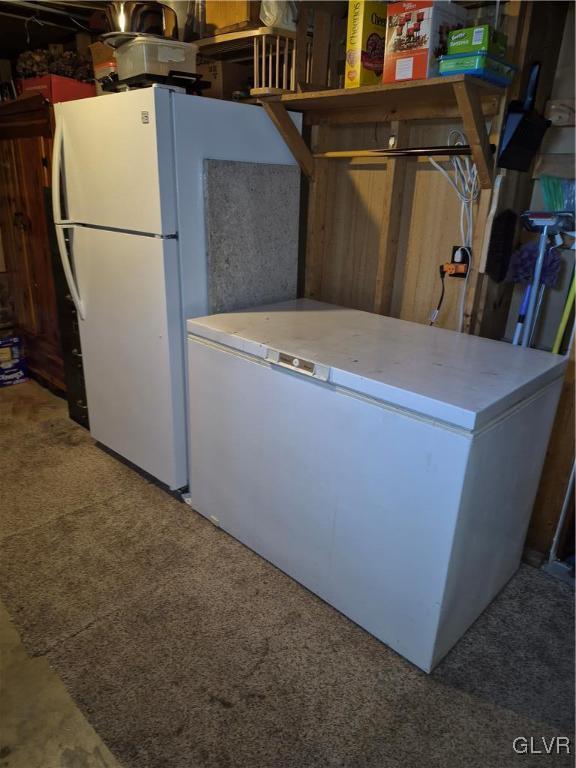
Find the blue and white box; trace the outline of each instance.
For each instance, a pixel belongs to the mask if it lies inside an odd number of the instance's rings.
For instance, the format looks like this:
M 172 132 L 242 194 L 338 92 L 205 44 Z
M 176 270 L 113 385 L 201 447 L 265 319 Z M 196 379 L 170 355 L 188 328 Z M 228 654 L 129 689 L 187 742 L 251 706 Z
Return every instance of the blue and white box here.
M 22 352 L 22 343 L 20 337 L 16 336 L 9 336 L 5 338 L 0 338 L 0 388 L 27 381 L 27 375 L 25 363 Z

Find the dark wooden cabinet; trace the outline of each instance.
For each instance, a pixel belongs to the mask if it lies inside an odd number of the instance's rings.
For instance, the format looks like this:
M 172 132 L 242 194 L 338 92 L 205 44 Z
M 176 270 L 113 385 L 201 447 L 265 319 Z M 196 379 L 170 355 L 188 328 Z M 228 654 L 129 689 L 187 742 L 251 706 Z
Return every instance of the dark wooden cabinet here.
M 16 312 L 16 330 L 23 337 L 28 366 L 31 372 L 58 390 L 65 391 L 65 379 L 51 254 L 47 234 L 44 191 L 48 185 L 51 150 L 51 120 L 50 107 L 39 97 L 31 97 L 22 101 L 4 104 L 0 108 L 0 222 L 9 285 Z
M 10 292 L 15 311 L 16 331 L 23 338 L 27 365 L 31 374 L 54 389 L 67 394 L 70 417 L 87 427 L 88 422 L 78 321 L 75 309 L 69 295 L 58 253 L 51 213 L 51 166 L 53 119 L 52 107 L 41 96 L 36 95 L 0 105 L 0 227 Z

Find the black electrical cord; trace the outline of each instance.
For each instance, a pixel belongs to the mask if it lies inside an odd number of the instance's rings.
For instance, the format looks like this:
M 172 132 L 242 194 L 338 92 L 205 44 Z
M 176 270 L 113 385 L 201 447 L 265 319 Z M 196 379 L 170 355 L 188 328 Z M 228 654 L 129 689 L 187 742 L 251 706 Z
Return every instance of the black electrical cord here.
M 433 311 L 431 319 L 429 323 L 430 326 L 434 325 L 441 309 L 445 294 L 445 276 L 444 267 L 440 265 L 439 271 L 441 282 L 441 292 L 439 300 L 436 309 Z

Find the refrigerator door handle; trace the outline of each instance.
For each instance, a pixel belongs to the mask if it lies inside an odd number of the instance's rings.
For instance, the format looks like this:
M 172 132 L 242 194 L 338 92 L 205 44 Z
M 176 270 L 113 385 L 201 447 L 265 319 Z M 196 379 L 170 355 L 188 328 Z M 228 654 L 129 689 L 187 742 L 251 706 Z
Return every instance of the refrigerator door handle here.
M 60 223 L 55 225 L 56 236 L 57 240 L 60 257 L 68 286 L 76 309 L 81 319 L 85 321 L 85 308 L 77 287 L 69 257 L 68 249 L 63 231 L 74 227 L 65 223 Z
M 61 200 L 60 189 L 63 137 L 64 136 L 62 120 L 56 109 L 56 120 L 53 147 L 52 164 L 52 208 L 59 253 L 68 286 L 76 309 L 81 319 L 85 320 L 85 313 L 84 306 L 79 294 L 70 262 L 69 256 L 64 234 L 64 229 L 73 227 L 70 223 L 62 220 L 61 211 Z
M 63 136 L 63 125 L 62 120 L 56 109 L 55 112 L 55 128 L 53 144 L 52 165 L 52 207 L 54 224 L 63 224 L 61 210 L 61 190 L 60 186 L 61 174 Z

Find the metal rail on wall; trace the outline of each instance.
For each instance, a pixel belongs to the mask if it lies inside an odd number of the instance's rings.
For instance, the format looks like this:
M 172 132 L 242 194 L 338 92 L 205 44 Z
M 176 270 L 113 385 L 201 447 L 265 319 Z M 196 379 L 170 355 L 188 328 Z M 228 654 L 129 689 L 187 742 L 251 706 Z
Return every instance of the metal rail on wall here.
M 393 148 L 361 150 L 339 150 L 316 153 L 312 156 L 316 159 L 342 159 L 358 157 L 388 157 L 392 158 L 403 157 L 413 157 L 418 158 L 464 156 L 472 156 L 472 148 L 468 145 L 442 146 L 407 148 Z

